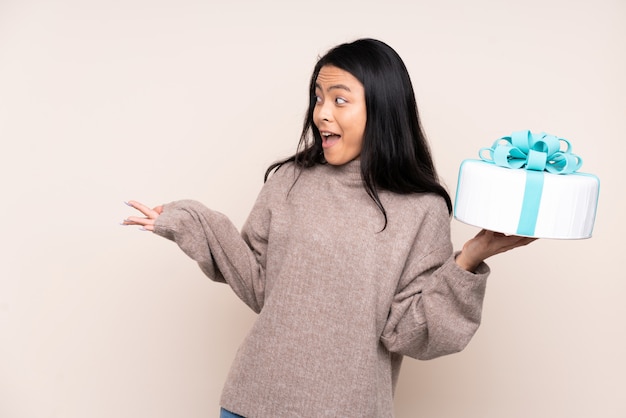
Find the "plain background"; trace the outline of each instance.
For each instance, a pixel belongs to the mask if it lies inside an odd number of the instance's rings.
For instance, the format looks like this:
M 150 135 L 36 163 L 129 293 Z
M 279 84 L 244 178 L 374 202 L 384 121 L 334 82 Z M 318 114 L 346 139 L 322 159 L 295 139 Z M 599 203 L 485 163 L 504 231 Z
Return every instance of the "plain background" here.
M 396 413 L 399 418 L 625 417 L 626 361 L 624 245 L 624 126 L 626 107 L 626 2 L 622 0 L 477 0 L 297 1 L 103 0 L 0 0 L 0 168 L 2 236 L 0 258 L 0 416 L 4 418 L 216 417 L 219 396 L 231 359 L 255 316 L 225 286 L 212 283 L 172 242 L 118 223 L 132 213 L 122 202 L 133 198 L 151 205 L 190 197 L 230 216 L 241 227 L 262 185 L 263 172 L 271 162 L 294 152 L 306 106 L 308 78 L 318 56 L 334 45 L 361 37 L 377 37 L 398 50 L 411 72 L 423 121 L 442 178 L 453 195 L 460 161 L 475 157 L 478 149 L 515 130 L 543 131 L 567 138 L 584 161 L 582 171 L 596 174 L 602 181 L 594 238 L 576 241 L 544 240 L 492 259 L 482 327 L 464 352 L 432 361 L 405 361 L 396 398 Z M 452 219 L 454 244 L 458 248 L 478 230 Z

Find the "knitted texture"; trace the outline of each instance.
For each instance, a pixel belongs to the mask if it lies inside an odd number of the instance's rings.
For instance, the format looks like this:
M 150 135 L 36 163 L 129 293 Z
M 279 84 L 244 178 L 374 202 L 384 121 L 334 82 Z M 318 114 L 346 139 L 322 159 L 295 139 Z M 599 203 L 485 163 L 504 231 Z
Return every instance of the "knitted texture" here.
M 305 417 L 393 417 L 393 394 L 403 356 L 429 359 L 463 350 L 478 328 L 489 268 L 483 263 L 473 274 L 462 269 L 455 263 L 450 236 L 450 218 L 443 198 L 432 194 L 397 194 L 381 191 L 380 197 L 389 218 L 384 231 L 384 217 L 362 186 L 358 160 L 342 166 L 318 165 L 298 173 L 293 165 L 284 165 L 266 182 L 241 232 L 223 215 L 189 199 L 167 204 L 156 222 L 155 233 L 174 241 L 197 262 L 204 273 L 213 280 L 228 283 L 233 290 L 259 316 L 237 353 L 222 394 L 221 406 L 248 418 Z

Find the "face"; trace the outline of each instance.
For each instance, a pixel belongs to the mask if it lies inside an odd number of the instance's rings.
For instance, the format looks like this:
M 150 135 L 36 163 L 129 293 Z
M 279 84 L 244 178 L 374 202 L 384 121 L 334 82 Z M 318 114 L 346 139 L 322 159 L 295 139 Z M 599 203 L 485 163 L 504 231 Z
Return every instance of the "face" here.
M 315 93 L 317 101 L 313 113 L 313 121 L 322 136 L 322 145 L 325 159 L 329 164 L 336 165 L 345 164 L 359 157 L 361 150 L 366 121 L 366 108 L 364 87 L 356 78 L 346 71 L 333 66 L 323 66 L 317 76 Z

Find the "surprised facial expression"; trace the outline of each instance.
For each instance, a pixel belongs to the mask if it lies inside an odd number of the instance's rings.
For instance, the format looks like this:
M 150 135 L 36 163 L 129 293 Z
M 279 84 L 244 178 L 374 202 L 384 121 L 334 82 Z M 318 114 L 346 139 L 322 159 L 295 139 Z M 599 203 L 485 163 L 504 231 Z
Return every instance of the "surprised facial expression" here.
M 325 159 L 330 165 L 343 165 L 359 157 L 361 151 L 367 116 L 366 112 L 365 93 L 363 85 L 353 75 L 348 72 L 333 66 L 323 66 L 317 76 L 315 93 L 316 97 L 316 103 L 313 114 L 313 121 L 322 136 L 322 145 Z

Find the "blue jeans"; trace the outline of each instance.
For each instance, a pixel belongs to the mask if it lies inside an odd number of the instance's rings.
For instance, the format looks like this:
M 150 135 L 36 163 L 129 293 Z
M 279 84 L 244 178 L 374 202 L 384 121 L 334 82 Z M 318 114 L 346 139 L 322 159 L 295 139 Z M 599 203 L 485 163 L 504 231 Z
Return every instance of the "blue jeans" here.
M 231 412 L 223 408 L 221 408 L 220 413 L 220 418 L 246 418 L 242 416 Z

